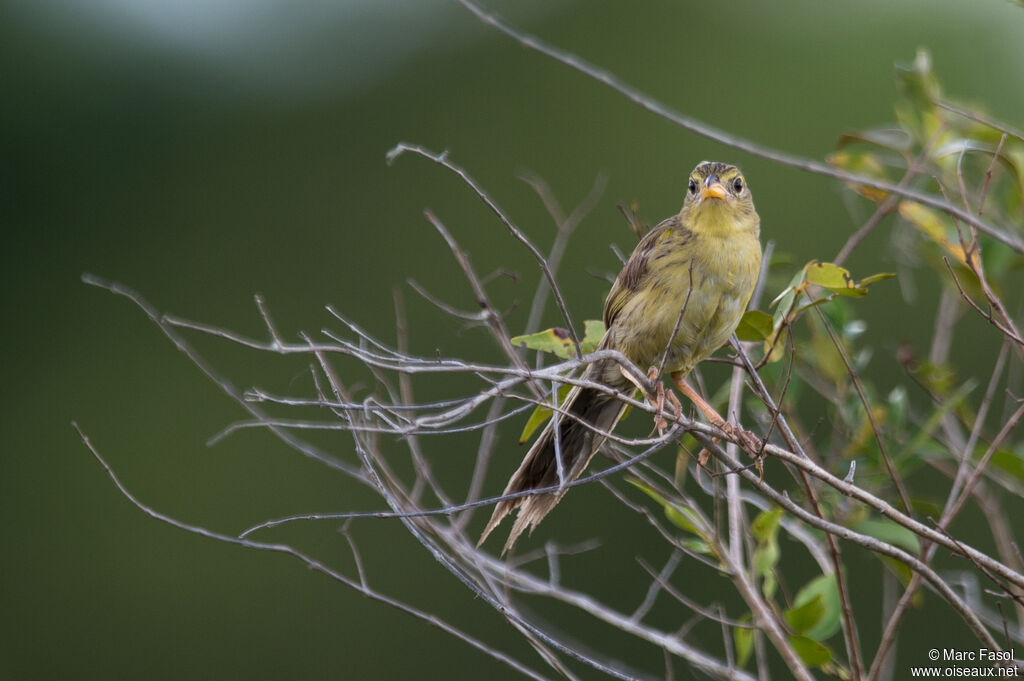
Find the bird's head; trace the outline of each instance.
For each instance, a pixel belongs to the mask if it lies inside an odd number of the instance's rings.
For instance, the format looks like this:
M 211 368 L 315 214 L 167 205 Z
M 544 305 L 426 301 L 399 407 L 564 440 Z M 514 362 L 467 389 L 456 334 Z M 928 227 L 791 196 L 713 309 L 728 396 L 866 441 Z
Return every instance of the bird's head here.
M 738 231 L 759 232 L 759 218 L 755 210 L 750 191 L 741 172 L 737 167 L 723 163 L 704 161 L 697 165 L 689 176 L 686 195 L 681 215 L 684 224 L 695 232 L 728 236 Z

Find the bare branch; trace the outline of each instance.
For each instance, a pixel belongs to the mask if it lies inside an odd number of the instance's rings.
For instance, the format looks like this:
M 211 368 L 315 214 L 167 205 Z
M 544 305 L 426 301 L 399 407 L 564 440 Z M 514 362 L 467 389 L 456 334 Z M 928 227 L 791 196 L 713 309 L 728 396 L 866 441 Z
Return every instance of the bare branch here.
M 641 107 L 689 131 L 746 153 L 801 170 L 893 193 L 939 209 L 961 219 L 1009 246 L 1019 253 L 1024 253 L 1024 240 L 993 225 L 937 196 L 921 192 L 867 176 L 856 175 L 815 160 L 805 158 L 769 147 L 726 132 L 694 118 L 685 115 L 650 97 L 624 82 L 608 71 L 595 66 L 576 55 L 548 44 L 536 37 L 511 26 L 493 13 L 485 10 L 471 0 L 458 1 L 483 22 L 515 40 L 521 44 L 569 67 L 609 87 Z

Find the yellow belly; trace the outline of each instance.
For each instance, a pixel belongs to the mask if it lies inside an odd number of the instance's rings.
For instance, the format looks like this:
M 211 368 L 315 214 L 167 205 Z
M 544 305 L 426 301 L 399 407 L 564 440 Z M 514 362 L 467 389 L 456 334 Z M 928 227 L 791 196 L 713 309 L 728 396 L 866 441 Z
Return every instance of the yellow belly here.
M 609 332 L 608 345 L 621 351 L 643 369 L 660 365 L 665 355 L 665 370 L 687 372 L 725 343 L 736 328 L 754 288 L 760 264 L 760 245 L 755 236 L 742 244 L 734 240 L 724 244 L 704 243 L 701 248 L 686 250 L 654 262 L 648 278 L 625 303 Z

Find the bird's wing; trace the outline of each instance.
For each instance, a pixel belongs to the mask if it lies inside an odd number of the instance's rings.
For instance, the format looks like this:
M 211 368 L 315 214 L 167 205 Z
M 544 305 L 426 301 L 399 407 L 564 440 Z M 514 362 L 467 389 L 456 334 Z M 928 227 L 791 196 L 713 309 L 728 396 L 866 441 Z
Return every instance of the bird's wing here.
M 648 259 L 658 243 L 673 232 L 684 228 L 678 216 L 674 216 L 663 221 L 645 235 L 637 245 L 616 279 L 605 301 L 603 313 L 603 318 L 606 329 L 610 329 L 616 317 L 629 299 L 640 287 L 648 273 Z

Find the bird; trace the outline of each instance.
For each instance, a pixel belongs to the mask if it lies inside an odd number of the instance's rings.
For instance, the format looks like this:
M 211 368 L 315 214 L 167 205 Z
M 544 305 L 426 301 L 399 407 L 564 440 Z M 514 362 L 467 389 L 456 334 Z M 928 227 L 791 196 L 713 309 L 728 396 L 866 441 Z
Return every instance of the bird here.
M 658 366 L 668 372 L 681 392 L 714 424 L 728 433 L 751 435 L 727 422 L 684 380 L 694 367 L 726 342 L 734 332 L 754 291 L 761 267 L 760 221 L 743 173 L 734 165 L 704 160 L 688 176 L 684 202 L 679 213 L 662 221 L 640 240 L 616 278 L 603 306 L 605 330 L 598 349 L 616 349 L 640 368 L 650 367 L 649 378 L 658 380 Z M 501 555 L 512 549 L 524 530 L 533 530 L 568 491 L 564 485 L 578 478 L 621 418 L 627 405 L 612 392 L 577 385 L 568 393 L 559 410 L 560 418 L 550 420 L 509 480 L 502 496 L 557 486 L 557 490 L 500 499 L 478 542 L 479 547 L 506 516 L 518 508 L 518 513 Z M 632 394 L 636 386 L 614 359 L 601 359 L 588 364 L 581 381 L 596 382 L 625 395 Z M 678 400 L 669 392 L 670 401 L 678 407 Z

